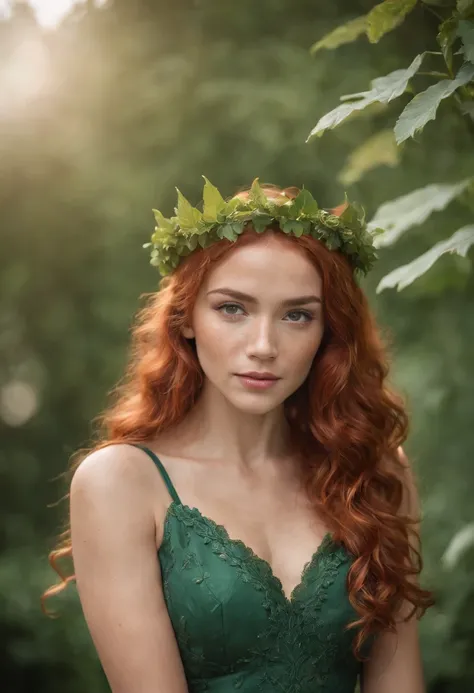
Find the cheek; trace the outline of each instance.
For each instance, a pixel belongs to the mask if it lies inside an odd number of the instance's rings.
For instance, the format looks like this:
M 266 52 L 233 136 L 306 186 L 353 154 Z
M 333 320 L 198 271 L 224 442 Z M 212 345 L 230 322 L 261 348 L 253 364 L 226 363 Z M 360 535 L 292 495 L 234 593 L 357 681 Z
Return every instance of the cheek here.
M 321 328 L 309 335 L 302 335 L 300 339 L 293 339 L 289 344 L 287 348 L 288 361 L 292 363 L 295 374 L 298 377 L 301 373 L 306 374 L 310 370 L 313 360 L 317 353 L 321 343 L 323 335 L 323 329 Z
M 218 319 L 218 316 L 209 315 L 202 319 L 196 332 L 196 345 L 200 361 L 202 366 L 205 371 L 216 371 L 221 367 L 226 365 L 228 360 L 231 359 L 234 350 L 238 352 L 239 340 L 239 333 L 235 330 L 235 326 L 229 325 Z

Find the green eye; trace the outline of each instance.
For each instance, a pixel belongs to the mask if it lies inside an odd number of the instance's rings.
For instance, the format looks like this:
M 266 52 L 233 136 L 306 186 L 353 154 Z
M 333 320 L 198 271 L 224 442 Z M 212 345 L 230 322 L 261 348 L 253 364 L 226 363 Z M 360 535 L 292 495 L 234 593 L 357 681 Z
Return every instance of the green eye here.
M 238 304 L 232 303 L 227 302 L 218 306 L 215 310 L 230 318 L 234 317 L 238 317 L 239 314 L 235 312 L 231 313 L 225 312 L 225 309 L 232 308 L 239 310 L 244 310 L 244 308 Z M 313 321 L 314 317 L 310 312 L 303 310 L 292 310 L 287 313 L 287 315 L 292 315 L 305 316 L 306 320 L 290 320 L 290 322 L 297 324 L 305 324 L 309 323 Z
M 236 304 L 232 303 L 227 303 L 223 304 L 215 309 L 219 312 L 220 312 L 229 317 L 231 317 L 237 313 L 225 313 L 223 309 L 228 308 L 235 308 L 243 310 L 244 309 L 240 306 Z
M 302 315 L 304 316 L 308 319 L 305 321 L 299 321 L 301 320 L 295 321 L 290 321 L 293 322 L 301 323 L 306 322 L 311 322 L 314 318 L 314 316 L 310 313 L 306 311 L 300 310 L 289 311 L 291 312 L 287 315 L 296 314 L 301 316 Z

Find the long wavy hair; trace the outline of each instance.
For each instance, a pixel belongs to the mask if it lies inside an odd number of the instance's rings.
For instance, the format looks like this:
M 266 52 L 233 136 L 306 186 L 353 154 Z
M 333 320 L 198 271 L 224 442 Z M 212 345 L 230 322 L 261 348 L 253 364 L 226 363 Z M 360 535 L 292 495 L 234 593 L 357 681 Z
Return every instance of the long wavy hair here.
M 306 234 L 300 237 L 288 236 L 275 225 L 258 235 L 250 224 L 235 242 L 223 239 L 186 257 L 172 274 L 161 279 L 159 291 L 144 295 L 146 305 L 138 311 L 132 333 L 130 358 L 123 378 L 110 393 L 114 401 L 94 420 L 98 423 L 95 444 L 74 454 L 68 471 L 71 475 L 90 452 L 112 444 L 145 442 L 180 422 L 197 401 L 205 379 L 192 341 L 183 338 L 180 327 L 191 322 L 192 310 L 202 282 L 209 271 L 237 247 L 255 243 L 268 234 L 275 234 L 284 242 L 300 249 L 322 276 L 325 332 L 305 383 L 283 403 L 296 454 L 303 462 L 303 475 L 306 491 L 320 517 L 332 528 L 334 540 L 342 542 L 354 558 L 347 577 L 348 597 L 359 618 L 346 627 L 358 629 L 353 645 L 354 655 L 362 660 L 362 646 L 367 639 L 383 631 L 395 632 L 397 617 L 408 602 L 412 607 L 405 620 L 416 614 L 419 619 L 433 603 L 432 593 L 419 587 L 415 578 L 422 570 L 422 558 L 418 548 L 419 536 L 414 526 L 419 520 L 401 512 L 404 494 L 398 448 L 407 438 L 408 418 L 402 398 L 388 387 L 389 360 L 364 293 L 355 280 L 347 256 L 327 249 L 322 243 Z M 72 556 L 71 534 L 68 514 L 57 547 L 49 553 L 49 563 L 62 580 L 41 594 L 41 609 L 48 616 L 43 600 L 62 591 L 75 576 L 64 574 L 57 561 Z M 267 195 L 296 196 L 298 189 L 263 186 Z M 343 205 L 330 211 L 338 215 Z M 237 194 L 247 196 L 248 189 Z

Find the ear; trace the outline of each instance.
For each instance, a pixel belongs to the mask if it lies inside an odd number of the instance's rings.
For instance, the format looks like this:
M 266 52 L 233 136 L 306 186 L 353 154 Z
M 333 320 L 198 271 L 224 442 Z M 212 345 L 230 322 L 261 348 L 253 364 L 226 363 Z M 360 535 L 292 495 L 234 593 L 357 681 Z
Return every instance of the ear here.
M 194 330 L 189 326 L 184 326 L 180 329 L 182 334 L 185 338 L 190 339 L 195 337 Z

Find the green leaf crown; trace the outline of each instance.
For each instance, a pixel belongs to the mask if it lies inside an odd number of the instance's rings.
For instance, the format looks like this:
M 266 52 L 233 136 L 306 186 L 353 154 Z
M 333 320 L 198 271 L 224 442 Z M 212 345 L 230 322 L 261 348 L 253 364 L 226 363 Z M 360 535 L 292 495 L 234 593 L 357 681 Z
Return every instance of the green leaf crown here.
M 372 238 L 382 230 L 367 231 L 364 210 L 356 203 L 351 203 L 346 199 L 343 212 L 338 216 L 320 208 L 310 192 L 303 188 L 295 198 L 291 199 L 283 193 L 268 197 L 256 178 L 253 183 L 246 200 L 237 195 L 226 201 L 215 186 L 205 176 L 202 211 L 193 207 L 177 188 L 178 201 L 174 216 L 166 219 L 160 211 L 154 209 L 156 226 L 150 242 L 142 246 L 151 249 L 151 265 L 158 267 L 161 277 L 170 274 L 182 260 L 198 247 L 205 248 L 224 238 L 234 242 L 250 222 L 257 233 L 262 233 L 269 225 L 277 223 L 282 232 L 299 237 L 304 234 L 310 235 L 324 243 L 328 249 L 341 252 L 348 257 L 356 275 L 368 273 L 377 258 Z

